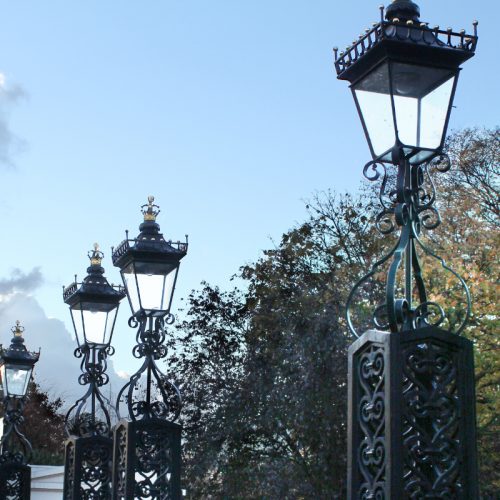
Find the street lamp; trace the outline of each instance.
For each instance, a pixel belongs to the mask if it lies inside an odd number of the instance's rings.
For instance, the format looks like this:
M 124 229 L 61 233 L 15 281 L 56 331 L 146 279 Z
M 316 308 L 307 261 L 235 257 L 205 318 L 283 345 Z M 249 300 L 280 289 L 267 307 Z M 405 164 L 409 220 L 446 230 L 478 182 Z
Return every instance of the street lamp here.
M 93 251 L 89 252 L 90 265 L 87 270 L 87 275 L 80 284 L 76 281 L 63 290 L 63 301 L 69 305 L 78 345 L 74 356 L 82 359 L 81 364 L 82 373 L 78 380 L 81 385 L 88 385 L 87 391 L 69 410 L 66 416 L 66 430 L 69 436 L 66 442 L 65 456 L 64 499 L 79 500 L 91 498 L 108 498 L 111 493 L 111 471 L 112 451 L 110 402 L 101 392 L 100 388 L 108 383 L 107 366 L 107 356 L 114 352 L 111 342 L 119 304 L 125 295 L 123 289 L 109 284 L 104 275 L 104 270 L 101 265 L 103 254 L 96 243 Z
M 0 498 L 13 498 L 22 500 L 30 498 L 31 482 L 31 470 L 27 463 L 30 458 L 32 450 L 30 442 L 21 432 L 19 428 L 23 421 L 23 412 L 28 385 L 32 375 L 33 368 L 39 357 L 39 353 L 30 352 L 25 348 L 23 335 L 24 327 L 17 321 L 16 326 L 12 328 L 13 336 L 10 347 L 5 350 L 0 344 L 0 374 L 3 393 L 4 415 L 4 430 L 0 444 Z M 13 443 L 13 437 L 18 438 Z
M 428 26 L 419 20 L 420 8 L 410 0 L 396 0 L 385 10 L 381 7 L 381 20 L 366 31 L 343 52 L 335 51 L 337 77 L 349 83 L 373 159 L 365 165 L 364 174 L 371 181 L 381 180 L 379 198 L 383 208 L 376 218 L 377 229 L 384 235 L 400 233 L 392 250 L 373 265 L 372 269 L 355 284 L 347 301 L 347 323 L 356 340 L 349 349 L 349 391 L 348 498 L 477 498 L 474 397 L 474 378 L 471 342 L 459 336 L 470 314 L 470 297 L 465 281 L 425 245 L 421 238 L 422 229 L 432 230 L 442 222 L 435 204 L 436 194 L 431 175 L 433 171 L 444 172 L 450 168 L 449 158 L 442 152 L 461 64 L 473 56 L 477 42 L 477 21 L 472 35 Z M 464 292 L 466 311 L 460 324 L 454 328 L 442 305 L 429 298 L 420 262 L 422 256 L 434 258 L 455 277 Z M 385 297 L 374 309 L 371 320 L 374 329 L 358 334 L 355 317 L 363 312 L 376 287 L 370 286 L 370 280 L 378 277 L 386 270 Z
M 166 356 L 165 337 L 165 324 L 171 324 L 174 319 L 170 311 L 176 281 L 181 259 L 187 254 L 188 242 L 175 242 L 165 240 L 156 221 L 160 208 L 154 204 L 154 198 L 150 196 L 147 203 L 141 207 L 144 219 L 139 228 L 140 234 L 134 239 L 127 238 L 112 252 L 113 264 L 119 267 L 132 311 L 129 326 L 137 327 L 136 342 L 132 355 L 137 358 L 144 358 L 143 364 L 119 393 L 116 409 L 119 416 L 121 403 L 126 405 L 129 418 L 120 420 L 114 431 L 113 470 L 113 498 L 129 500 L 140 498 L 159 499 L 164 498 L 181 499 L 180 478 L 181 426 L 175 422 L 180 412 L 181 404 L 180 394 L 176 386 L 166 378 L 156 365 L 156 361 Z

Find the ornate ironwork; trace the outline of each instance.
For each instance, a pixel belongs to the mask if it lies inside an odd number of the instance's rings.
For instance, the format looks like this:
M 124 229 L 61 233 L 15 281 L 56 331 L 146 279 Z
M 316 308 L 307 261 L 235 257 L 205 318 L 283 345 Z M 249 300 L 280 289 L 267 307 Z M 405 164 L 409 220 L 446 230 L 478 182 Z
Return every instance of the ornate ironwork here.
M 66 455 L 65 468 L 67 472 L 65 476 L 64 492 L 63 499 L 68 500 L 108 500 L 111 496 L 111 468 L 113 444 L 112 439 L 102 436 L 92 436 L 90 437 L 73 437 L 68 440 L 66 446 Z
M 382 345 L 370 344 L 359 357 L 358 366 L 358 380 L 360 392 L 359 409 L 358 419 L 362 438 L 359 445 L 359 467 L 363 480 L 358 494 L 359 498 L 378 498 L 384 496 L 386 477 L 386 455 L 385 400 L 385 369 L 384 350 Z
M 374 24 L 372 28 L 367 29 L 347 48 L 339 53 L 337 48 L 334 49 L 335 65 L 336 73 L 340 75 L 383 40 L 393 40 L 404 41 L 416 45 L 435 47 L 445 47 L 452 50 L 454 49 L 467 51 L 473 53 L 476 48 L 478 38 L 477 33 L 477 21 L 473 23 L 474 35 L 466 34 L 465 29 L 457 33 L 450 28 L 443 30 L 436 26 L 431 29 L 427 23 L 420 23 L 395 17 L 390 20 L 384 20 L 384 7 L 380 6 L 380 22 Z
M 131 376 L 129 382 L 120 390 L 117 401 L 116 410 L 120 418 L 120 405 L 126 404 L 129 418 L 133 421 L 143 419 L 159 418 L 174 422 L 179 416 L 182 404 L 180 393 L 175 384 L 168 380 L 158 367 L 156 361 L 165 357 L 168 351 L 164 343 L 166 334 L 164 325 L 173 323 L 174 318 L 171 314 L 164 318 L 143 317 L 139 320 L 133 316 L 129 319 L 129 326 L 137 328 L 136 340 L 137 344 L 133 350 L 133 356 L 139 359 L 144 357 L 144 362 L 137 372 Z
M 111 460 L 113 443 L 111 437 L 111 428 L 112 420 L 111 416 L 112 404 L 100 391 L 100 387 L 108 383 L 109 378 L 106 373 L 107 365 L 107 356 L 113 354 L 114 350 L 111 346 L 95 344 L 85 344 L 75 349 L 75 356 L 82 359 L 81 364 L 82 373 L 78 380 L 81 385 L 88 385 L 87 391 L 69 410 L 66 415 L 66 431 L 69 436 L 66 445 L 65 478 L 63 499 L 68 500 L 80 500 L 109 499 L 111 492 Z
M 457 499 L 464 498 L 463 477 L 460 465 L 463 461 L 463 449 L 459 432 L 460 408 L 461 403 L 458 392 L 458 360 L 457 351 L 434 340 L 417 344 L 409 344 L 403 351 L 404 360 L 403 365 L 404 380 L 403 385 L 403 417 L 404 461 L 404 489 L 410 498 L 426 498 Z
M 472 343 L 467 339 L 431 326 L 408 332 L 391 333 L 371 330 L 355 341 L 349 349 L 349 382 L 348 499 L 356 499 L 474 499 L 478 498 L 477 492 L 474 396 L 474 374 L 472 368 Z
M 421 238 L 422 229 L 431 230 L 437 228 L 442 221 L 435 205 L 436 193 L 431 171 L 446 172 L 450 167 L 450 161 L 447 155 L 439 154 L 430 162 L 419 165 L 411 165 L 401 150 L 396 157 L 397 171 L 395 187 L 389 182 L 388 167 L 382 161 L 369 161 L 362 172 L 369 181 L 380 181 L 379 199 L 382 209 L 376 217 L 376 227 L 382 235 L 387 236 L 400 229 L 399 238 L 391 250 L 374 264 L 369 272 L 362 277 L 354 286 L 347 300 L 347 320 L 350 330 L 355 337 L 359 336 L 352 319 L 352 310 L 355 297 L 368 281 L 387 266 L 386 293 L 385 302 L 374 309 L 372 316 L 372 325 L 380 330 L 405 331 L 430 325 L 437 326 L 442 325 L 446 318 L 443 306 L 435 302 L 429 300 L 423 276 L 418 253 L 428 256 L 437 260 L 445 270 L 453 274 L 464 291 L 466 310 L 462 320 L 456 328 L 450 323 L 450 331 L 461 334 L 471 313 L 471 303 L 469 291 L 463 279 L 424 243 Z M 398 280 L 398 271 L 404 266 L 405 275 L 402 285 Z M 400 288 L 404 288 L 404 296 L 397 295 Z
M 28 500 L 30 497 L 30 490 L 31 470 L 29 466 L 25 464 L 13 463 L 8 462 L 0 464 L 0 498 L 7 500 Z
M 66 431 L 69 436 L 73 435 L 82 437 L 89 436 L 110 436 L 111 426 L 112 421 L 110 411 L 112 404 L 101 392 L 100 388 L 108 383 L 109 377 L 106 372 L 107 368 L 107 356 L 114 354 L 114 347 L 96 344 L 85 344 L 75 349 L 74 356 L 81 359 L 81 374 L 78 379 L 80 385 L 88 385 L 87 391 L 67 412 L 65 421 Z
M 181 496 L 180 479 L 181 425 L 161 419 L 152 418 L 138 421 L 120 421 L 115 430 L 114 465 L 113 484 L 113 500 L 133 500 L 137 499 L 166 500 L 179 500 Z

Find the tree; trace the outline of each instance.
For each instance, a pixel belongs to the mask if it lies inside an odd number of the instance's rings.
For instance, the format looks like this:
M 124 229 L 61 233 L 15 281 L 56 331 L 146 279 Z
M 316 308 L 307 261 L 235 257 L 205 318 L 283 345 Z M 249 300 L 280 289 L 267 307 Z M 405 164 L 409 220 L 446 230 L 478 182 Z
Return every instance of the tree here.
M 24 420 L 20 428 L 21 431 L 32 445 L 33 452 L 30 463 L 48 465 L 62 465 L 64 460 L 64 443 L 65 439 L 64 424 L 64 418 L 60 413 L 63 402 L 60 398 L 52 399 L 47 392 L 43 391 L 36 382 L 31 381 L 29 385 L 26 401 L 23 413 Z
M 190 294 L 187 318 L 178 327 L 167 362 L 172 375 L 181 381 L 185 405 L 181 420 L 185 427 L 186 487 L 191 498 L 345 498 L 346 454 L 346 353 L 350 340 L 344 318 L 344 304 L 354 283 L 392 245 L 392 239 L 380 235 L 374 227 L 379 208 L 375 184 L 363 188 L 359 197 L 319 193 L 308 206 L 309 216 L 305 222 L 285 233 L 276 247 L 266 251 L 256 263 L 242 267 L 243 291 L 223 292 L 205 283 L 201 291 Z M 436 230 L 423 235 L 427 243 L 468 281 L 474 303 L 473 315 L 465 334 L 475 342 L 482 494 L 494 497 L 500 490 L 499 478 L 498 429 L 500 371 L 498 351 L 498 314 L 496 308 L 498 273 L 498 131 L 465 130 L 451 137 L 448 146 L 453 168 L 447 173 L 434 176 L 443 224 Z M 436 259 L 424 257 L 424 275 L 431 300 L 442 301 L 452 323 L 464 315 L 463 294 Z M 362 291 L 357 317 L 362 332 L 368 325 L 369 311 L 377 302 L 376 297 L 384 287 L 385 275 L 382 271 Z

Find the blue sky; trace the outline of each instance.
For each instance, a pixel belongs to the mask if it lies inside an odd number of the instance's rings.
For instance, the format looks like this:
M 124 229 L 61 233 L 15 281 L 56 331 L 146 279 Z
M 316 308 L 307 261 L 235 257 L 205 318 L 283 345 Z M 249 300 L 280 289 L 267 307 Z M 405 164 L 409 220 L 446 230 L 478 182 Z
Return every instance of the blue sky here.
M 180 299 L 203 280 L 226 287 L 239 266 L 254 259 L 295 222 L 305 219 L 304 200 L 321 190 L 356 191 L 369 153 L 346 82 L 337 82 L 332 63 L 332 46 L 344 47 L 379 17 L 378 2 L 363 0 L 352 2 L 280 0 L 116 1 L 49 1 L 1 2 L 0 71 L 4 81 L 0 112 L 0 182 L 0 212 L 3 240 L 0 281 L 15 280 L 13 269 L 38 278 L 36 286 L 17 289 L 42 309 L 50 325 L 62 320 L 69 329 L 70 315 L 61 299 L 61 285 L 70 283 L 75 272 L 82 276 L 88 263 L 86 253 L 97 240 L 105 253 L 104 266 L 111 281 L 119 282 L 118 272 L 111 264 L 109 248 L 121 241 L 127 228 L 135 235 L 141 219 L 139 208 L 152 193 L 162 210 L 158 220 L 166 237 L 175 239 L 190 235 L 190 248 L 180 272 L 173 310 L 181 305 Z M 461 2 L 444 0 L 439 2 L 420 1 L 423 21 L 472 31 L 472 21 L 478 18 L 480 38 L 476 57 L 463 66 L 450 128 L 474 125 L 492 127 L 498 123 L 498 60 L 495 24 L 500 14 L 497 1 Z M 123 304 L 115 337 L 115 368 L 130 372 L 134 332 L 127 327 L 128 304 Z M 45 343 L 35 322 L 26 333 L 31 348 Z M 4 311 L 0 321 L 2 342 L 7 342 L 7 323 L 13 318 Z M 38 266 L 42 276 L 29 274 Z

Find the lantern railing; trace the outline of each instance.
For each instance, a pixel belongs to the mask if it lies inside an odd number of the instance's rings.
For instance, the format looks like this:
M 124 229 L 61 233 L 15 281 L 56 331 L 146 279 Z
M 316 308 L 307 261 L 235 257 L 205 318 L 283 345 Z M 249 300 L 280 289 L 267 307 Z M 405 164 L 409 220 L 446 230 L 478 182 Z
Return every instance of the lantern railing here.
M 140 240 L 136 239 L 131 239 L 127 237 L 127 238 L 120 243 L 116 248 L 112 246 L 112 260 L 114 264 L 129 251 L 134 248 L 135 244 Z M 176 250 L 183 253 L 187 252 L 188 246 L 188 242 L 187 237 L 185 242 L 178 241 L 174 242 L 171 240 L 166 241 L 166 243 Z M 160 242 L 160 240 L 157 241 Z M 165 243 L 165 241 L 162 242 Z
M 362 35 L 343 51 L 339 53 L 338 49 L 334 47 L 334 63 L 337 74 L 341 75 L 344 71 L 357 61 L 382 40 L 396 40 L 412 42 L 419 44 L 431 46 L 438 44 L 443 47 L 474 52 L 476 48 L 478 38 L 477 33 L 477 22 L 473 23 L 474 35 L 466 34 L 465 29 L 458 32 L 454 31 L 450 28 L 444 30 L 436 26 L 430 29 L 427 23 L 413 23 L 413 21 L 387 21 L 383 19 L 385 9 L 381 8 L 382 19 Z

